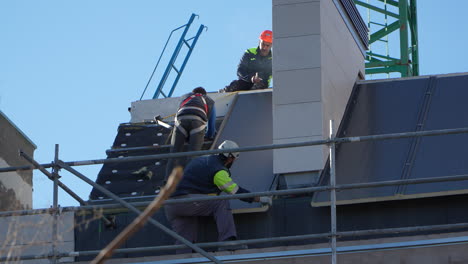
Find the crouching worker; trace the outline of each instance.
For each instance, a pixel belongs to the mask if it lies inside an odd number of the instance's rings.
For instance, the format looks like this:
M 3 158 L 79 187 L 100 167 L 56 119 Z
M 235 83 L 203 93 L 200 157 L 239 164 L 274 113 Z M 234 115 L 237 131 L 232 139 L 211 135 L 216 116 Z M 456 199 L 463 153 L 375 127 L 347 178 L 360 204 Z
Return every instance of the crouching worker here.
M 203 197 L 210 195 L 217 195 L 223 192 L 230 194 L 249 193 L 249 191 L 239 186 L 232 180 L 229 169 L 239 155 L 239 151 L 199 157 L 189 162 L 184 171 L 184 175 L 176 190 L 171 197 L 172 199 Z M 210 201 L 193 202 L 177 204 L 170 204 L 165 207 L 167 217 L 171 224 L 174 231 L 191 242 L 197 243 L 197 216 L 213 216 L 216 222 L 219 241 L 228 241 L 237 239 L 237 235 L 233 217 L 229 204 L 229 200 L 212 200 Z M 240 199 L 246 202 L 259 202 L 271 204 L 271 197 L 255 197 L 251 198 Z M 229 149 L 238 148 L 238 146 L 234 141 L 226 140 L 219 147 L 219 149 Z M 176 250 L 178 254 L 191 252 L 190 248 Z M 224 248 L 228 250 L 240 249 L 239 247 Z M 182 244 L 179 240 L 175 244 Z
M 266 30 L 261 33 L 258 46 L 253 48 L 247 49 L 240 60 L 237 71 L 238 79 L 233 81 L 227 86 L 219 91 L 221 92 L 231 92 L 247 90 L 265 89 L 269 87 L 272 76 L 272 53 L 271 51 L 273 39 L 273 34 L 271 30 Z

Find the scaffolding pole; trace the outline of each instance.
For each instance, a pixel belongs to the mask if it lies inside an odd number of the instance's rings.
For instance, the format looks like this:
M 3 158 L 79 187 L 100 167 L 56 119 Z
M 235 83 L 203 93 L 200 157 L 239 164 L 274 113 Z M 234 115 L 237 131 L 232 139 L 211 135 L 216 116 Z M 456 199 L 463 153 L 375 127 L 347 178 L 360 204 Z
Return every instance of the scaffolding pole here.
M 59 176 L 58 171 L 59 173 L 60 167 L 58 166 L 59 154 L 59 145 L 55 144 L 54 166 L 53 166 L 52 170 L 53 182 L 53 206 L 54 212 L 53 210 L 52 233 L 52 258 L 51 262 L 55 264 L 58 262 L 57 252 L 58 230 L 58 220 L 59 210 L 58 199 L 58 180 Z
M 331 186 L 320 186 L 316 187 L 312 187 L 284 190 L 268 191 L 237 194 L 230 195 L 189 198 L 167 200 L 164 204 L 173 204 L 193 202 L 198 202 L 214 200 L 225 200 L 247 198 L 251 198 L 257 196 L 280 196 L 287 195 L 304 194 L 322 191 L 327 191 L 331 190 Z M 335 189 L 336 191 L 352 189 L 393 186 L 403 184 L 417 184 L 443 182 L 458 181 L 468 180 L 468 174 L 463 175 L 442 176 L 438 177 L 398 180 L 364 183 L 336 185 Z M 89 210 L 95 210 L 118 209 L 123 208 L 128 209 L 120 204 L 103 204 L 99 205 L 88 205 L 76 207 L 62 207 L 61 212 L 83 212 Z M 27 215 L 42 214 L 50 213 L 54 210 L 51 208 L 47 209 L 38 209 L 28 210 L 8 211 L 0 212 L 0 217 Z M 143 202 L 137 202 L 127 203 L 135 207 L 146 207 L 150 202 L 147 201 Z
M 379 140 L 414 137 L 468 133 L 468 128 L 449 129 L 439 130 L 410 132 L 356 137 L 338 138 L 333 137 L 332 129 L 333 124 L 331 122 L 330 134 L 330 138 L 326 140 L 310 141 L 297 143 L 265 145 L 224 150 L 211 150 L 154 155 L 149 155 L 149 157 L 137 157 L 114 159 L 110 162 L 125 162 L 158 158 L 171 157 L 194 156 L 209 154 L 217 154 L 227 152 L 241 152 L 283 148 L 309 146 L 327 144 L 331 147 L 330 151 L 331 173 L 334 177 L 335 169 L 334 152 L 335 144 Z M 325 186 L 288 190 L 261 192 L 223 196 L 200 198 L 179 199 L 175 201 L 170 200 L 166 203 L 182 203 L 196 200 L 200 201 L 209 200 L 233 199 L 244 198 L 267 195 L 284 195 L 296 193 L 305 193 L 317 191 L 328 191 L 335 192 L 341 189 L 349 189 L 388 186 L 402 184 L 415 184 L 435 182 L 464 180 L 468 179 L 468 175 L 455 175 L 451 176 L 417 179 L 395 180 L 391 181 L 355 184 L 338 185 L 333 181 L 330 186 Z M 110 163 L 105 160 L 101 160 L 70 162 L 66 163 L 58 159 L 58 145 L 56 145 L 56 153 L 54 161 L 49 167 L 53 167 L 54 191 L 54 208 L 51 210 L 57 214 L 58 202 L 58 169 L 63 168 L 118 202 L 126 208 L 138 214 L 142 213 L 136 207 L 117 196 L 72 168 L 70 166 Z M 180 240 L 186 245 L 216 263 L 221 263 L 220 261 L 204 251 L 196 245 L 189 242 L 158 222 L 151 218 L 149 222 L 158 227 L 168 234 Z M 363 235 L 367 232 L 371 231 L 375 234 L 385 232 L 385 230 L 393 230 L 390 232 L 395 232 L 399 229 L 385 229 L 379 230 L 351 231 L 353 235 Z M 347 232 L 336 232 L 336 218 L 335 221 L 335 230 L 333 230 L 333 218 L 332 220 L 332 232 L 325 235 L 334 237 L 347 235 Z M 55 260 L 62 256 L 53 250 L 52 254 L 47 255 L 47 258 L 52 258 Z M 5 172 L 15 170 L 22 170 L 17 167 L 9 167 L 7 168 L 0 168 L 0 172 Z M 467 224 L 457 224 L 453 225 L 445 225 L 442 227 L 448 227 L 465 228 Z M 417 230 L 424 230 L 420 227 L 401 228 L 400 230 L 412 230 L 407 232 L 413 232 Z M 49 165 L 38 165 L 31 166 L 26 166 L 28 169 L 33 168 L 44 168 Z M 440 226 L 429 226 L 426 230 L 433 230 Z M 248 241 L 238 241 L 234 243 L 251 243 L 252 239 Z M 336 200 L 333 202 L 333 197 L 331 197 L 332 208 L 334 203 L 336 207 Z M 269 242 L 274 241 L 274 238 L 265 238 Z M 303 237 L 294 235 L 294 239 L 299 239 Z M 9 212 L 3 212 L 0 216 L 5 216 Z M 315 234 L 311 236 L 319 236 L 325 234 Z M 331 249 L 335 248 L 336 255 L 336 243 Z M 261 239 L 254 243 L 260 243 Z M 26 211 L 19 211 L 20 214 Z
M 142 156 L 115 158 L 65 162 L 63 163 L 69 166 L 79 166 L 103 164 L 123 162 L 130 162 L 157 159 L 179 158 L 182 157 L 208 155 L 232 152 L 247 152 L 265 150 L 301 147 L 307 146 L 326 145 L 333 142 L 337 144 L 381 140 L 427 136 L 450 135 L 468 133 L 468 128 L 456 128 L 454 129 L 448 129 L 412 132 L 392 133 L 387 134 L 363 136 L 349 137 L 331 139 L 307 141 L 294 143 L 273 144 L 253 146 L 222 150 L 218 149 L 184 152 L 171 153 Z M 17 167 L 12 167 L 0 168 L 0 173 L 12 171 L 33 170 L 35 166 L 19 166 Z M 49 168 L 53 166 L 52 162 L 45 164 L 39 164 L 45 168 Z
M 62 161 L 58 159 L 57 163 L 59 166 L 70 172 L 85 182 L 89 184 L 111 198 L 118 202 L 123 206 L 127 208 L 138 215 L 140 215 L 142 212 L 135 207 L 130 204 L 119 197 L 98 184 L 92 181 L 85 176 L 66 164 Z M 152 218 L 148 218 L 148 222 L 152 224 L 161 230 L 165 233 L 178 240 L 193 250 L 207 258 L 215 263 L 223 263 L 213 256 L 176 233 Z
M 32 164 L 44 174 L 51 180 L 53 180 L 55 185 L 55 177 L 38 163 L 37 162 L 22 151 L 20 151 L 20 156 L 26 159 L 26 160 Z M 88 205 L 88 203 L 86 202 L 64 184 L 58 180 L 60 177 L 59 173 L 58 175 L 57 173 L 57 185 L 60 187 L 73 198 L 82 206 Z M 36 213 L 33 214 L 42 214 L 47 213 L 52 214 L 55 209 L 51 209 L 51 210 L 46 209 L 44 210 L 40 210 Z M 100 218 L 105 222 L 106 225 L 112 225 L 111 221 L 110 221 L 105 217 L 104 216 Z M 22 210 L 20 215 L 24 215 Z
M 454 229 L 464 229 L 468 228 L 468 223 L 457 223 L 459 224 L 436 225 L 431 226 L 409 227 L 397 228 L 379 229 L 352 231 L 338 232 L 335 234 L 339 237 L 351 237 L 375 235 L 397 234 L 417 232 L 434 231 L 438 231 Z M 252 239 L 246 240 L 241 240 L 225 242 L 217 242 L 197 243 L 196 246 L 203 248 L 214 247 L 218 247 L 226 245 L 257 244 L 277 242 L 284 242 L 317 239 L 323 239 L 331 237 L 331 233 L 321 233 L 319 234 L 310 234 L 291 236 Z M 145 247 L 131 248 L 117 249 L 113 252 L 122 254 L 137 253 L 180 249 L 186 247 L 183 245 L 170 245 L 168 246 L 161 246 Z M 60 258 L 70 257 L 91 256 L 99 254 L 100 250 L 92 250 L 88 251 L 82 251 L 63 253 L 56 255 Z M 32 255 L 22 256 L 20 260 L 44 259 L 52 257 L 50 254 L 40 254 L 38 255 Z M 9 259 L 6 257 L 0 257 L 0 263 Z M 400 248 L 402 247 L 396 246 L 393 248 Z M 454 241 L 458 238 L 452 238 Z
M 331 203 L 330 207 L 331 219 L 331 252 L 332 250 L 331 259 L 331 264 L 337 264 L 337 251 L 336 253 L 337 243 L 336 237 L 337 229 L 337 223 L 336 200 L 336 189 L 335 160 L 335 143 L 333 142 L 334 136 L 334 130 L 333 128 L 334 124 L 333 120 L 330 120 L 329 137 L 330 141 L 332 141 L 329 147 L 330 177 L 330 189 L 331 187 L 330 195 L 330 199 Z
M 173 204 L 193 202 L 198 202 L 214 200 L 225 200 L 246 198 L 250 198 L 258 196 L 277 196 L 301 194 L 323 191 L 327 191 L 331 190 L 331 186 L 319 186 L 317 187 L 312 187 L 284 190 L 268 191 L 237 194 L 230 195 L 189 198 L 167 200 L 164 204 Z M 336 185 L 335 189 L 336 191 L 352 189 L 392 186 L 402 184 L 417 184 L 443 182 L 458 181 L 468 180 L 468 174 L 463 175 L 441 176 L 440 177 L 398 180 L 364 183 Z M 83 212 L 87 210 L 100 210 L 124 208 L 128 210 L 128 208 L 124 207 L 120 204 L 103 204 L 99 205 L 88 205 L 76 207 L 62 207 L 61 212 Z M 48 209 L 38 209 L 28 210 L 8 211 L 0 212 L 0 217 L 27 215 L 42 214 L 50 213 L 54 210 L 52 208 Z M 127 203 L 135 207 L 146 207 L 151 202 L 139 202 Z

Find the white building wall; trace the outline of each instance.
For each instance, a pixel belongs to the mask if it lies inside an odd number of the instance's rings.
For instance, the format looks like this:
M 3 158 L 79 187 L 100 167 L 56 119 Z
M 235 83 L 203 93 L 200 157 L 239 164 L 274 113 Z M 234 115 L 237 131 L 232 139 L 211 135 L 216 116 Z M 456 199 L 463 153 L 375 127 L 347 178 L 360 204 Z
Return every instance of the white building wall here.
M 23 179 L 18 173 L 14 172 L 6 172 L 4 173 L 0 173 L 0 183 L 7 189 L 15 193 L 15 199 L 17 199 L 24 209 L 32 209 L 32 186 Z M 2 168 L 9 167 L 13 167 L 1 158 L 0 159 L 0 167 Z M 0 208 L 8 208 L 9 206 L 3 203 L 9 202 L 8 200 L 0 199 Z
M 273 30 L 274 34 L 273 71 L 275 85 L 273 96 L 273 137 L 274 143 L 292 143 L 327 138 L 329 133 L 329 119 L 335 120 L 335 131 L 340 122 L 348 99 L 359 72 L 364 73 L 364 55 L 349 30 L 333 0 L 273 0 Z M 274 173 L 288 173 L 314 171 L 322 169 L 328 153 L 326 146 L 308 147 L 274 150 Z
M 359 75 L 364 76 L 365 71 L 364 64 L 364 55 L 357 44 L 340 13 L 337 9 L 337 0 L 322 0 L 321 3 L 321 47 L 322 59 L 321 63 L 322 93 L 323 109 L 324 113 L 323 122 L 323 136 L 328 138 L 329 132 L 329 120 L 334 120 L 335 124 L 334 131 L 336 132 L 342 118 L 343 114 L 354 84 L 358 78 Z M 328 151 L 326 147 L 323 155 L 328 155 Z
M 17 257 L 24 256 L 40 256 L 50 254 L 52 251 L 54 238 L 53 237 L 53 216 L 49 214 L 42 214 L 38 215 L 28 215 L 4 217 L 0 217 L 0 256 L 11 256 L 9 263 L 47 264 L 52 262 L 47 259 L 26 260 L 19 261 Z M 58 236 L 56 242 L 56 248 L 59 253 L 69 253 L 74 251 L 74 212 L 66 212 L 59 215 L 58 220 Z M 74 262 L 73 258 L 68 257 L 60 259 L 60 262 Z
M 0 167 L 4 168 L 9 167 L 15 167 L 19 166 L 30 165 L 24 158 L 20 157 L 19 152 L 20 150 L 29 156 L 33 158 L 33 154 L 36 147 L 34 143 L 0 110 Z M 0 173 L 0 211 L 9 211 L 27 209 L 32 208 L 32 197 L 33 183 L 32 178 L 33 174 L 31 170 L 27 171 L 16 171 Z
M 162 118 L 167 117 L 163 121 L 170 122 L 174 120 L 174 116 L 177 111 L 182 98 L 180 97 L 172 97 L 170 98 L 153 99 L 145 100 L 135 101 L 131 103 L 130 114 L 131 112 L 131 118 L 130 122 L 135 123 L 142 122 L 154 119 L 155 115 L 160 115 Z M 207 93 L 207 95 L 215 101 L 216 114 L 219 117 L 225 116 L 235 96 L 235 93 Z

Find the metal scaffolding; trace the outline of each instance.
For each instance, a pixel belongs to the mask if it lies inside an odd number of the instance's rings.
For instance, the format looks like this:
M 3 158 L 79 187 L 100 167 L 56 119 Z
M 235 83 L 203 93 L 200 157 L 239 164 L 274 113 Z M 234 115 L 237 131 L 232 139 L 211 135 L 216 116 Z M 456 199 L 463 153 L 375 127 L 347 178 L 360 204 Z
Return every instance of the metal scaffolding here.
M 412 132 L 338 138 L 334 137 L 334 132 L 330 130 L 330 138 L 322 140 L 308 141 L 296 143 L 263 145 L 223 150 L 207 150 L 179 153 L 171 153 L 133 157 L 64 162 L 59 159 L 58 145 L 56 145 L 54 162 L 41 165 L 21 151 L 20 155 L 33 165 L 29 166 L 0 168 L 0 173 L 12 171 L 38 169 L 54 182 L 53 196 L 54 200 L 52 208 L 46 209 L 0 212 L 0 217 L 49 213 L 54 215 L 53 228 L 53 245 L 51 254 L 16 256 L 20 260 L 43 259 L 49 259 L 54 263 L 58 262 L 60 258 L 97 255 L 99 251 L 87 251 L 63 253 L 57 252 L 57 217 L 59 212 L 123 208 L 137 214 L 142 212 L 137 208 L 146 206 L 150 202 L 129 203 L 88 178 L 71 167 L 95 164 L 130 162 L 142 160 L 204 155 L 231 152 L 241 152 L 320 145 L 328 145 L 330 149 L 330 185 L 295 189 L 259 192 L 220 196 L 167 200 L 164 204 L 183 203 L 198 201 L 235 199 L 271 195 L 278 196 L 296 194 L 304 194 L 319 191 L 330 191 L 331 213 L 331 232 L 321 234 L 311 234 L 232 241 L 193 244 L 152 218 L 148 219 L 150 223 L 172 237 L 181 241 L 185 245 L 179 245 L 118 249 L 114 253 L 146 252 L 190 247 L 210 261 L 217 263 L 222 263 L 221 259 L 212 255 L 201 248 L 228 245 L 253 244 L 286 241 L 296 241 L 317 238 L 331 238 L 330 254 L 332 263 L 338 263 L 337 257 L 338 247 L 336 241 L 337 237 L 344 237 L 383 234 L 388 234 L 468 228 L 468 223 L 398 228 L 381 229 L 338 232 L 336 225 L 336 191 L 350 189 L 399 185 L 468 180 L 468 175 L 455 175 L 439 177 L 410 179 L 336 185 L 335 176 L 335 150 L 336 144 L 405 138 L 468 133 L 468 128 L 450 129 Z M 60 169 L 65 169 L 117 202 L 116 204 L 89 205 L 58 180 Z M 58 208 L 58 186 L 63 189 L 80 203 L 79 207 Z M 0 262 L 7 260 L 12 257 L 0 257 Z M 51 174 L 45 168 L 52 168 Z M 250 258 L 255 258 L 253 254 Z M 397 248 L 402 246 L 393 246 Z

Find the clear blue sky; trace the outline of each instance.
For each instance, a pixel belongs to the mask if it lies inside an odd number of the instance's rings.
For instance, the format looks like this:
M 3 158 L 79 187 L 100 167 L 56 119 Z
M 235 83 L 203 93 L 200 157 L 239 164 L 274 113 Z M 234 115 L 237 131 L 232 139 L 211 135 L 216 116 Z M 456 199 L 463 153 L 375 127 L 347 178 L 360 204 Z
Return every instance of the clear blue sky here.
M 196 86 L 203 86 L 209 91 L 216 91 L 235 79 L 236 66 L 244 49 L 255 46 L 260 31 L 272 28 L 271 0 L 247 0 L 225 1 L 214 0 L 196 1 L 192 0 L 166 1 L 142 0 L 138 1 L 106 0 L 97 1 L 85 0 L 76 1 L 50 0 L 5 0 L 0 2 L 0 108 L 37 146 L 34 158 L 41 163 L 50 163 L 54 158 L 54 144 L 60 144 L 59 158 L 65 161 L 87 160 L 105 158 L 105 152 L 113 143 L 119 123 L 128 122 L 131 117 L 127 110 L 131 102 L 139 99 L 162 49 L 171 30 L 186 23 L 192 13 L 199 14 L 188 36 L 193 36 L 201 23 L 209 28 L 203 32 L 177 88 L 176 95 L 180 95 Z M 467 36 L 464 32 L 468 25 L 465 14 L 468 9 L 468 2 L 459 0 L 446 1 L 424 0 L 418 2 L 420 58 L 420 71 L 422 75 L 460 72 L 468 72 Z M 48 208 L 52 202 L 52 184 L 42 173 L 34 171 L 34 208 Z M 86 200 L 92 188 L 65 171 L 61 171 L 61 181 Z M 102 165 L 74 167 L 94 181 Z M 60 206 L 73 206 L 79 204 L 62 191 L 59 198 Z M 160 73 L 155 79 L 144 98 L 150 98 L 160 78 Z

